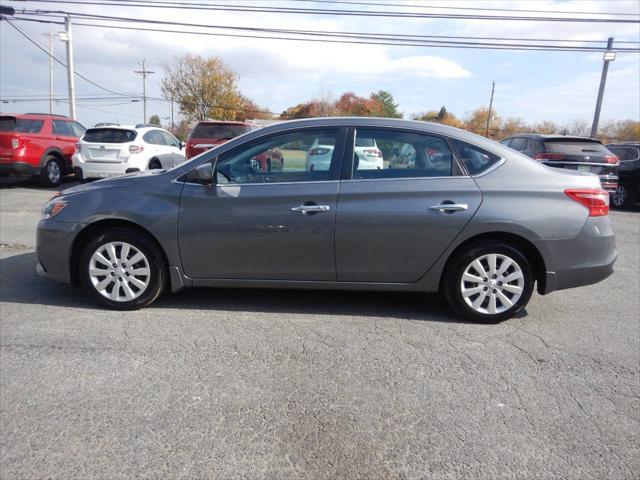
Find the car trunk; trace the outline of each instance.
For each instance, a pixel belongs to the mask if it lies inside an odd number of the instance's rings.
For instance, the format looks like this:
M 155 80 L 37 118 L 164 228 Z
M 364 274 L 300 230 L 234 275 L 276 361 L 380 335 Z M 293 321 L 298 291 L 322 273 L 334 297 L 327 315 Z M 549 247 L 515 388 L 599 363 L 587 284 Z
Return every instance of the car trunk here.
M 127 158 L 129 155 L 129 146 L 135 139 L 137 134 L 134 130 L 130 130 L 115 128 L 95 128 L 87 130 L 81 142 L 79 151 L 84 161 L 88 162 L 105 163 L 116 163 L 124 161 L 122 157 Z
M 541 160 L 546 164 L 550 166 L 572 170 L 592 173 L 600 176 L 604 186 L 610 182 L 613 187 L 613 183 L 617 183 L 618 159 L 605 147 L 601 143 L 582 138 L 553 138 L 544 140 L 545 148 L 545 152 L 542 156 Z

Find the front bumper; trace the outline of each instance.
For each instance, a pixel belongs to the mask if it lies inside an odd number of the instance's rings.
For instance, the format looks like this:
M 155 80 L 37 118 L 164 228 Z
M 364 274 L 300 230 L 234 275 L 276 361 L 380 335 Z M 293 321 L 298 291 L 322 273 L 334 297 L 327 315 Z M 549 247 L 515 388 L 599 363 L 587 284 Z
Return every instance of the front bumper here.
M 614 271 L 613 267 L 617 257 L 617 251 L 615 245 L 615 236 L 608 216 L 602 217 L 590 217 L 577 237 L 570 239 L 537 242 L 540 251 L 546 250 L 545 260 L 547 272 L 544 286 L 539 293 L 546 294 L 558 290 L 577 287 L 597 283 L 609 277 Z
M 41 170 L 41 166 L 36 166 L 23 162 L 0 162 L 0 174 L 4 175 L 21 176 L 31 176 L 39 174 Z
M 39 274 L 49 279 L 62 282 L 70 283 L 72 278 L 70 270 L 73 241 L 84 225 L 78 223 L 60 222 L 53 219 L 41 220 L 37 228 L 37 233 L 36 250 L 38 261 L 36 269 Z

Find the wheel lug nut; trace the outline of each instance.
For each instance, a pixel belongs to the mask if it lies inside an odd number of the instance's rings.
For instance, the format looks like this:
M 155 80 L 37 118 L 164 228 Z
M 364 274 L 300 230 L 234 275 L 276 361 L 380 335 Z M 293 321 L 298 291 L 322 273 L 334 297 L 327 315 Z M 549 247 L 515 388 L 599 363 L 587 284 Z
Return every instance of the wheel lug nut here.
M 488 279 L 487 278 L 483 278 L 483 282 L 486 282 Z
M 487 291 L 488 289 L 488 287 L 484 287 L 483 290 L 483 291 Z
M 492 289 L 492 293 L 496 293 L 496 290 L 494 289 Z
M 116 262 L 115 264 L 114 262 L 112 265 L 113 268 L 116 268 L 117 266 Z

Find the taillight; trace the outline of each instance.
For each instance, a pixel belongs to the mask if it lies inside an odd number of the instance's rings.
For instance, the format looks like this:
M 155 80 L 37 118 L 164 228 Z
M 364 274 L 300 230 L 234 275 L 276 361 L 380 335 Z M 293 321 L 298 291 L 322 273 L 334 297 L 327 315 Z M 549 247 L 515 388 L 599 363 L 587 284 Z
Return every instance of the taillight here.
M 81 149 L 81 143 L 79 142 L 77 143 L 76 143 L 75 147 L 77 151 L 80 151 Z
M 617 156 L 613 155 L 608 155 L 604 157 L 607 163 L 615 165 L 619 164 L 619 159 Z
M 567 189 L 564 191 L 567 196 L 588 208 L 590 217 L 605 216 L 609 213 L 609 193 L 600 189 Z
M 533 158 L 536 160 L 561 160 L 565 157 L 564 156 L 563 154 L 555 153 L 549 153 L 543 152 L 545 153 L 540 153 L 536 154 Z
M 26 142 L 26 140 L 22 138 L 18 137 L 15 137 L 11 138 L 11 148 L 14 149 L 19 149 L 25 146 Z
M 364 152 L 366 155 L 371 156 L 382 157 L 382 154 L 380 150 L 376 149 L 365 149 Z
M 330 152 L 330 149 L 328 148 L 316 147 L 317 148 L 313 148 L 309 151 L 309 155 L 324 155 Z
M 132 153 L 139 153 L 143 151 L 144 149 L 144 147 L 140 145 L 130 145 L 129 148 L 129 152 Z

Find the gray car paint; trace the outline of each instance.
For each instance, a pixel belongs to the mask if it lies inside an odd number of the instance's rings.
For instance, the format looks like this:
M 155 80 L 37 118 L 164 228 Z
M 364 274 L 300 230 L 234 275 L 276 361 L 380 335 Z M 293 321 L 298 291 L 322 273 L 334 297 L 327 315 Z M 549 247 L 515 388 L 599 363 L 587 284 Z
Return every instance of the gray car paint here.
M 71 282 L 70 266 L 74 242 L 80 232 L 98 222 L 127 221 L 149 232 L 161 246 L 168 260 L 172 291 L 187 286 L 252 286 L 437 291 L 448 258 L 461 243 L 478 235 L 502 232 L 520 236 L 534 244 L 544 260 L 547 280 L 544 292 L 595 282 L 611 273 L 616 254 L 613 233 L 608 217 L 589 218 L 585 208 L 562 193 L 567 188 L 600 188 L 598 176 L 549 168 L 495 142 L 464 131 L 442 125 L 400 120 L 363 118 L 332 118 L 284 122 L 242 135 L 169 171 L 137 173 L 71 188 L 61 194 L 70 203 L 55 218 L 41 221 L 38 228 L 39 271 L 49 278 Z M 186 185 L 179 179 L 191 169 L 248 141 L 297 128 L 311 128 L 328 126 L 399 128 L 460 139 L 490 151 L 504 158 L 496 167 L 475 176 L 428 179 L 342 180 L 305 184 L 242 186 L 232 193 L 233 186 Z M 330 202 L 331 213 L 308 216 L 292 216 L 289 208 L 304 201 Z M 430 212 L 427 207 L 445 200 L 468 203 L 469 210 L 448 215 Z M 401 200 L 403 194 L 413 197 L 414 203 Z M 330 234 L 335 227 L 335 247 Z M 337 267 L 330 266 L 333 256 Z

